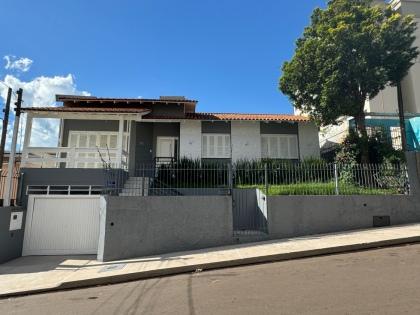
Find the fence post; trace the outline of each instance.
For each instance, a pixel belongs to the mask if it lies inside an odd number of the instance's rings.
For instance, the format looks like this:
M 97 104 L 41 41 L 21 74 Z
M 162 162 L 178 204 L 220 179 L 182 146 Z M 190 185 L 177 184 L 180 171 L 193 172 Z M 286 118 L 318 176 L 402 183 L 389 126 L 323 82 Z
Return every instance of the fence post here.
M 265 178 L 265 194 L 268 195 L 268 184 L 269 186 L 268 179 L 268 168 L 267 163 L 264 164 Z
M 228 177 L 229 185 L 230 192 L 232 195 L 233 191 L 233 170 L 232 163 L 229 163 L 228 166 L 228 171 L 229 175 L 228 173 L 229 179 Z
M 335 194 L 338 195 L 339 195 L 339 185 L 338 174 L 337 163 L 334 163 L 334 170 L 335 186 Z

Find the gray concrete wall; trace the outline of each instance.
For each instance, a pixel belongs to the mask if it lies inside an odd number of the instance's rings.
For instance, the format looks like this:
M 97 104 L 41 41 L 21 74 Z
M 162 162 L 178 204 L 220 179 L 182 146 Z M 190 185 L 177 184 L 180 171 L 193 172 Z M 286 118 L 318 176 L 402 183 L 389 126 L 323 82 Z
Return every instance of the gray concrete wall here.
M 184 105 L 182 104 L 176 105 L 178 104 L 152 104 L 154 105 L 146 106 L 146 108 L 152 109 L 152 113 L 149 115 L 156 116 L 182 118 L 185 116 L 184 111 Z
M 135 142 L 136 146 L 135 153 L 136 169 L 140 168 L 141 164 L 148 163 L 153 160 L 153 123 L 136 123 L 136 138 Z
M 280 122 L 281 123 L 273 122 L 260 122 L 260 133 L 263 134 L 298 134 L 298 124 L 296 123 Z
M 374 217 L 389 217 L 391 225 L 403 224 L 420 222 L 420 198 L 419 167 L 420 155 L 413 153 L 407 153 L 406 157 L 410 187 L 410 195 L 376 195 L 364 196 L 360 195 L 350 196 L 267 196 L 269 237 L 274 239 L 335 232 L 373 227 Z
M 26 189 L 28 185 L 98 185 L 103 186 L 105 183 L 105 173 L 103 169 L 83 169 L 61 168 L 24 168 L 20 171 L 23 173 L 22 180 L 22 191 L 21 196 L 22 206 L 26 208 L 27 202 Z
M 24 231 L 24 227 L 26 215 L 26 210 L 21 208 L 11 207 L 0 207 L 0 264 L 10 260 L 17 258 L 21 256 L 23 243 Z M 11 231 L 9 230 L 10 226 L 11 214 L 13 212 L 23 212 L 22 223 L 21 229 Z
M 231 199 L 227 196 L 193 196 L 191 197 L 103 197 L 101 203 L 101 221 L 98 260 L 107 261 L 125 258 L 130 258 L 211 247 L 232 244 L 233 240 Z
M 203 133 L 207 133 L 226 134 L 230 134 L 231 132 L 231 124 L 230 122 L 218 121 L 213 121 L 215 122 L 209 121 L 202 121 L 201 124 L 202 125 L 201 132 Z
M 136 139 L 134 140 L 135 148 L 135 168 L 137 169 L 146 163 L 150 164 L 153 160 L 156 155 L 157 137 L 178 137 L 179 140 L 180 130 L 180 123 L 159 123 L 137 122 L 136 125 Z
M 119 121 L 115 120 L 74 120 L 70 119 L 68 120 L 64 120 L 63 127 L 63 133 L 62 146 L 66 147 L 68 144 L 68 138 L 70 130 L 77 131 L 107 131 L 118 132 L 119 128 Z
M 416 196 L 403 196 L 268 196 L 268 227 L 270 238 L 276 239 L 335 232 L 373 227 L 373 216 L 389 216 L 391 225 L 405 224 L 410 223 L 420 222 L 420 199 Z
M 136 137 L 137 133 L 136 129 L 137 125 L 135 121 L 132 121 L 131 124 L 130 128 L 129 151 L 129 167 L 128 165 L 130 175 L 134 175 L 135 174 L 136 164 L 136 141 L 137 141 Z

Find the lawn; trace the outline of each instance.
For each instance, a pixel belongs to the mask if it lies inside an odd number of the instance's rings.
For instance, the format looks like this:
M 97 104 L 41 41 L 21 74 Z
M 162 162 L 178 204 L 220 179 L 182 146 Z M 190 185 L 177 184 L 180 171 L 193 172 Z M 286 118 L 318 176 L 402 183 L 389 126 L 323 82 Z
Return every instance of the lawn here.
M 335 182 L 309 182 L 307 183 L 286 184 L 278 185 L 269 185 L 268 195 L 335 195 Z M 401 194 L 398 189 L 394 188 L 380 189 L 382 188 L 368 188 L 357 186 L 353 184 L 349 184 L 339 183 L 339 195 L 384 195 Z M 265 191 L 264 185 L 241 185 L 236 188 L 257 188 L 263 191 Z

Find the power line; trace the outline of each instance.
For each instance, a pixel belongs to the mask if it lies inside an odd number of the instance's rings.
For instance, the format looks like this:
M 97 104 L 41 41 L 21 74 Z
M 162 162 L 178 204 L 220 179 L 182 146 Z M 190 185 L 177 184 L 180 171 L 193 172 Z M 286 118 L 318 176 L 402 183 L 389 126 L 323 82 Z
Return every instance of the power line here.
M 0 81 L 0 83 L 2 83 L 5 87 L 10 88 L 12 89 L 12 92 L 17 99 L 18 95 L 14 90 L 13 91 L 13 88 L 8 85 L 3 81 Z M 24 101 L 22 98 L 21 103 L 24 103 Z

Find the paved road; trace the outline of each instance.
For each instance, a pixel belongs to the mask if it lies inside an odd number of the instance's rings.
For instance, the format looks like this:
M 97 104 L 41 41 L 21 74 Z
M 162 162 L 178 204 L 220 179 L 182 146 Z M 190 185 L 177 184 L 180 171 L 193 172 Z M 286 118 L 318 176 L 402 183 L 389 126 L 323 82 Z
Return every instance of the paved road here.
M 0 300 L 0 314 L 185 314 L 420 314 L 420 243 L 408 246 L 380 249 L 368 251 L 259 265 L 175 276 L 101 287 L 29 296 L 4 300 Z

